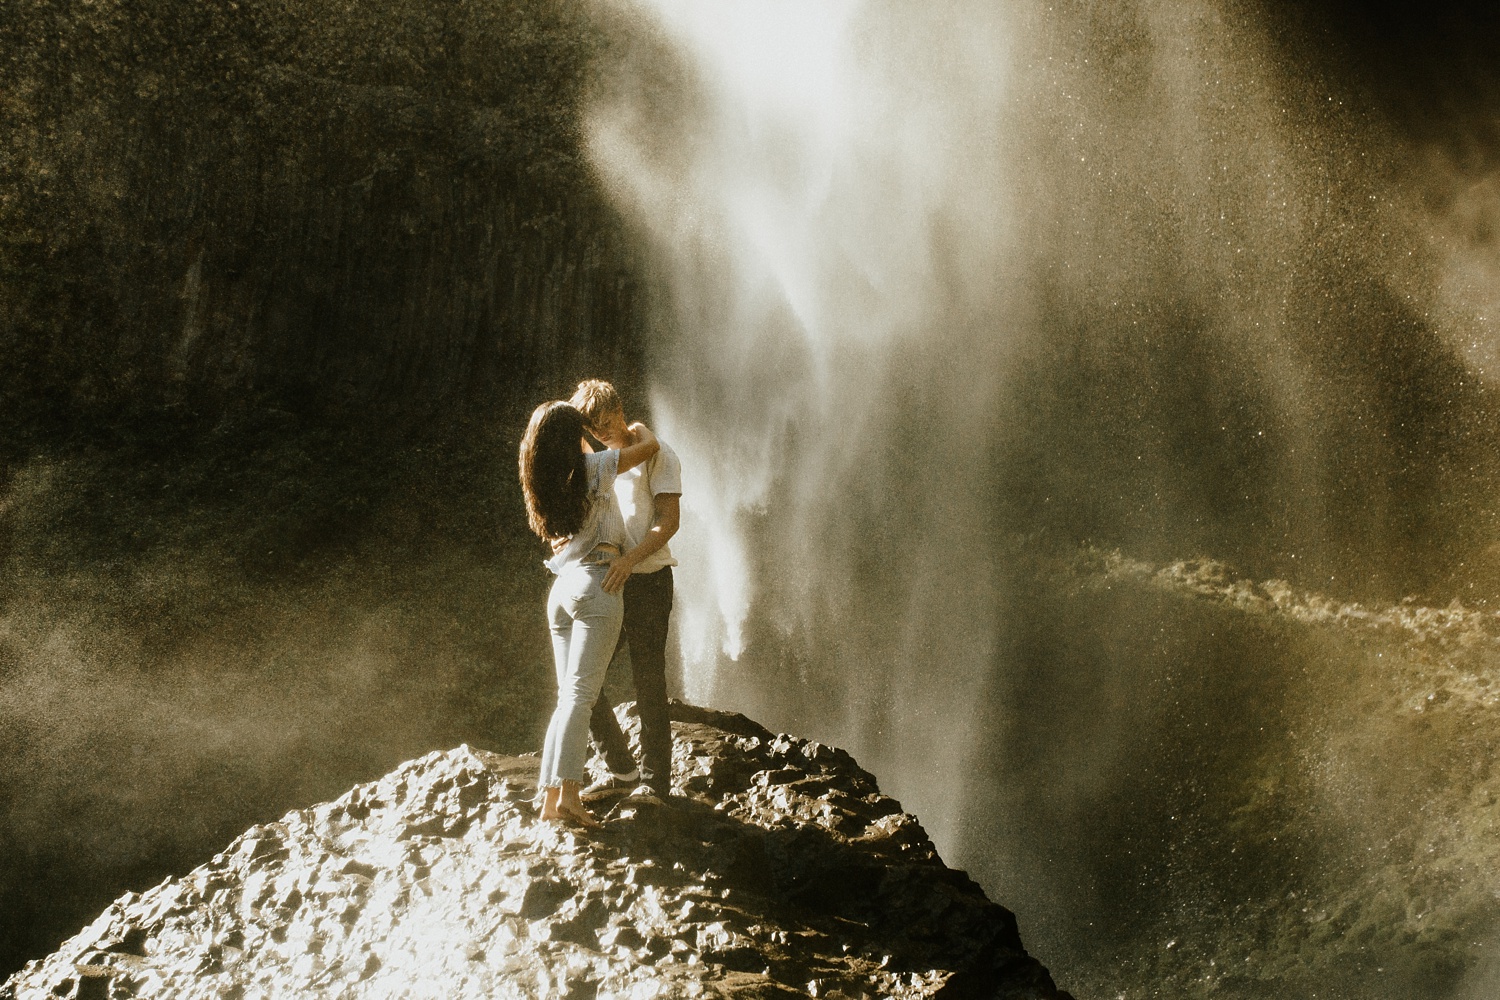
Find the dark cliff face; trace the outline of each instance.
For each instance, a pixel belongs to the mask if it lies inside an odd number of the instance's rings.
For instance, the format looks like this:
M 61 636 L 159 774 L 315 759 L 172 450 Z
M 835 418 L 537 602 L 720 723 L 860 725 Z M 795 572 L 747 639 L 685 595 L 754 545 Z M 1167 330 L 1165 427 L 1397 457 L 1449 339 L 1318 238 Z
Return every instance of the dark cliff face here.
M 566 377 L 576 368 L 621 363 L 635 309 L 618 230 L 581 163 L 575 118 L 599 39 L 578 3 L 292 4 L 250 0 L 199 5 L 25 2 L 9 6 L 1 31 L 9 57 L 0 70 L 9 134 L 0 172 L 1 335 L 7 362 L 0 391 L 17 422 L 73 425 L 83 411 L 180 404 L 216 412 L 269 404 L 308 414 L 366 415 L 389 410 L 425 415 Z
M 534 811 L 535 761 L 461 748 L 427 755 L 329 802 L 254 827 L 202 867 L 141 894 L 126 894 L 58 951 L 0 986 L 0 996 L 331 996 L 698 997 L 995 998 L 1067 1000 L 1022 946 L 1012 914 L 990 901 L 965 874 L 945 867 L 920 825 L 842 750 L 767 731 L 742 716 L 676 705 L 674 752 L 678 795 L 659 802 L 620 798 L 598 830 L 586 833 L 540 823 Z
M 525 531 L 514 470 L 516 440 L 532 405 L 595 373 L 630 384 L 638 369 L 636 285 L 627 267 L 627 241 L 581 159 L 577 114 L 602 37 L 577 2 L 344 3 L 217 0 L 202 4 L 19 0 L 0 14 L 0 330 L 0 743 L 16 749 L 0 768 L 0 970 L 45 952 L 106 900 L 200 861 L 235 830 L 384 771 L 404 758 L 464 740 L 508 750 L 532 745 L 550 685 L 537 545 Z

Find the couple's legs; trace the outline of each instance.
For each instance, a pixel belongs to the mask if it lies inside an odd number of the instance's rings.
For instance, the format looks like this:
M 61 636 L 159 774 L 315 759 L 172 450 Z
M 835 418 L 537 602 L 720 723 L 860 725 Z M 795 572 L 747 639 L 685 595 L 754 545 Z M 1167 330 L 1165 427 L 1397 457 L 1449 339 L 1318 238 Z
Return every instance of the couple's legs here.
M 617 644 L 623 617 L 623 603 L 620 594 L 606 594 L 600 586 L 607 567 L 581 566 L 567 568 L 554 583 L 547 605 L 558 687 L 557 702 L 544 742 L 539 781 L 543 788 L 558 787 L 565 781 L 578 784 L 583 778 L 587 749 L 589 711 L 598 697 L 611 656 Z
M 631 575 L 625 586 L 624 628 L 620 637 L 621 644 L 628 640 L 641 727 L 642 770 L 658 784 L 664 793 L 670 785 L 671 763 L 671 731 L 667 712 L 666 667 L 665 648 L 673 595 L 672 570 L 668 567 L 651 573 Z M 637 766 L 607 698 L 600 696 L 593 706 L 590 728 L 612 772 L 627 774 Z

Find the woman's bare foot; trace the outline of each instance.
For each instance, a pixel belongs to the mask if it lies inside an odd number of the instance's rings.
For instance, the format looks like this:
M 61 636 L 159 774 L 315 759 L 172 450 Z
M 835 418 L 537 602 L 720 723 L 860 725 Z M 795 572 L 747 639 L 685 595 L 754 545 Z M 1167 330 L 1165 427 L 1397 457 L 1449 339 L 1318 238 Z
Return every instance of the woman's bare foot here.
M 536 802 L 539 813 L 540 819 L 555 819 L 557 815 L 557 805 L 561 789 L 557 786 L 548 786 L 541 789 Z
M 564 780 L 559 788 L 547 788 L 540 817 L 544 820 L 572 823 L 586 827 L 596 827 L 600 824 L 583 804 L 579 796 L 580 790 L 580 781 Z

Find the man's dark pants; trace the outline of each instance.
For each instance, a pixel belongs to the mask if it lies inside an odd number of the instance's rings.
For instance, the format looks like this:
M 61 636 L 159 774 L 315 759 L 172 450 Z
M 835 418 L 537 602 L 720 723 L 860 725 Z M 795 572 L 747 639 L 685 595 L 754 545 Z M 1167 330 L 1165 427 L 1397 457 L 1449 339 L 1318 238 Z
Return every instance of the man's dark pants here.
M 670 785 L 671 763 L 671 734 L 667 708 L 665 651 L 669 618 L 672 606 L 673 582 L 671 567 L 666 567 L 657 571 L 630 575 L 624 587 L 624 622 L 619 641 L 620 646 L 628 642 L 641 729 L 641 769 L 666 791 Z M 626 740 L 606 696 L 602 692 L 591 714 L 591 733 L 612 772 L 623 774 L 632 771 L 636 765 Z

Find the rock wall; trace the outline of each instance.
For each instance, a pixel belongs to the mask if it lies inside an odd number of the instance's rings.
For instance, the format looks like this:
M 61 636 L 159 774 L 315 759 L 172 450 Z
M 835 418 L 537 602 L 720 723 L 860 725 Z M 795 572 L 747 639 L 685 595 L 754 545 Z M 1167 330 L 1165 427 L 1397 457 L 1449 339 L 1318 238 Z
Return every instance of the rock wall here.
M 580 157 L 577 112 L 604 38 L 586 0 L 204 0 L 16 0 L 0 9 L 0 569 L 0 741 L 19 748 L 0 772 L 0 976 L 48 950 L 110 898 L 204 859 L 231 832 L 374 775 L 423 750 L 469 741 L 508 748 L 531 745 L 533 676 L 550 677 L 535 538 L 527 533 L 514 472 L 515 443 L 532 405 L 590 373 L 628 381 L 637 369 L 637 296 L 624 235 Z M 354 725 L 323 696 L 286 698 L 287 681 L 361 693 L 355 713 L 388 713 Z M 383 668 L 419 646 L 426 673 L 420 690 Z M 310 764 L 301 735 L 339 759 Z M 234 741 L 227 751 L 199 738 L 200 725 Z M 249 731 L 270 714 L 276 739 Z
M 510 389 L 567 380 L 577 368 L 621 365 L 633 333 L 636 305 L 618 228 L 579 158 L 575 115 L 600 38 L 580 4 L 564 0 L 474 0 L 435 7 L 392 0 L 360 5 L 219 0 L 186 8 L 165 1 L 130 6 L 85 0 L 19 0 L 0 25 L 8 60 L 0 63 L 0 114 L 10 125 L 0 164 L 0 346 L 7 361 L 0 388 L 12 412 L 40 423 L 77 423 L 81 412 L 180 404 L 222 412 L 264 404 L 312 413 L 378 410 L 427 414 Z

